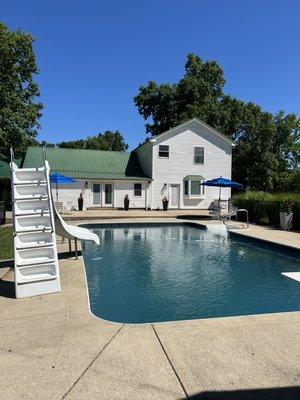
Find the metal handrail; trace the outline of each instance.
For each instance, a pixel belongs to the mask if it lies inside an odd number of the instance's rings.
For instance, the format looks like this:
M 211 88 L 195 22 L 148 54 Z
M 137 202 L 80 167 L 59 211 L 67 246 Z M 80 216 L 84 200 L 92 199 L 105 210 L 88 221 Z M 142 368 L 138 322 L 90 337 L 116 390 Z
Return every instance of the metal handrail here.
M 246 214 L 246 220 L 247 224 L 246 228 L 249 228 L 249 221 L 248 210 L 244 209 L 237 209 L 232 212 L 230 212 L 227 214 L 223 216 L 222 220 L 223 224 L 227 226 L 226 221 L 230 222 L 232 216 L 236 216 L 236 221 L 239 222 L 238 219 L 238 212 L 245 212 Z M 244 229 L 244 224 L 243 227 Z
M 13 148 L 11 146 L 10 151 L 11 162 L 14 162 L 15 161 L 14 156 Z
M 10 149 L 10 154 L 11 160 L 10 165 L 11 183 L 11 190 L 12 208 L 12 212 L 13 230 L 13 236 L 16 236 L 15 217 L 15 205 L 14 186 L 14 152 L 12 146 Z M 14 251 L 15 253 L 15 250 Z
M 50 187 L 50 178 L 49 180 L 50 172 L 50 168 L 47 160 L 46 159 L 45 149 L 43 146 L 42 150 L 43 160 L 45 174 L 46 182 L 46 186 L 48 197 L 48 206 L 50 214 L 51 233 L 55 232 L 54 231 L 54 221 L 52 205 L 52 195 Z

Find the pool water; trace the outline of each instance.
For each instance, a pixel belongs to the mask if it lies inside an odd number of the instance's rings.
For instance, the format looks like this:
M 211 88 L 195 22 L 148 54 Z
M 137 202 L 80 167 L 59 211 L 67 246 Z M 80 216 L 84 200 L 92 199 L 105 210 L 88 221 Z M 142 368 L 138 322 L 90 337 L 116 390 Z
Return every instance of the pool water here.
M 127 225 L 102 226 L 98 225 L 87 226 L 100 236 L 101 245 L 97 246 L 89 242 L 83 243 L 83 254 L 86 271 L 91 310 L 95 315 L 107 320 L 125 323 L 143 323 L 257 314 L 300 310 L 300 283 L 281 274 L 281 272 L 289 272 L 300 271 L 300 256 L 278 247 L 271 247 L 261 242 L 244 239 L 238 235 L 230 234 L 226 231 L 210 231 L 186 224 L 140 225 Z

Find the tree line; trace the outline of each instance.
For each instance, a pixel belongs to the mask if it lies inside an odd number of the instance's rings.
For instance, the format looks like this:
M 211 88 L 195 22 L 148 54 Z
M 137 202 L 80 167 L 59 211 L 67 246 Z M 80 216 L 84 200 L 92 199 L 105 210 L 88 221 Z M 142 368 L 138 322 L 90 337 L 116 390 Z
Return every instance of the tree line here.
M 59 142 L 55 144 L 50 142 L 33 140 L 31 145 L 36 145 L 48 147 L 68 148 L 73 149 L 90 149 L 94 150 L 115 151 L 124 151 L 128 149 L 128 145 L 125 141 L 123 136 L 121 132 L 117 130 L 115 131 L 106 130 L 106 131 L 97 135 L 93 136 L 86 137 L 88 138 L 71 141 L 65 141 Z
M 188 54 L 183 77 L 176 83 L 167 83 L 159 84 L 153 81 L 141 86 L 134 100 L 140 114 L 146 121 L 146 131 L 150 136 L 155 136 L 189 119 L 197 117 L 229 137 L 236 143 L 233 155 L 233 179 L 251 188 L 268 191 L 300 190 L 300 121 L 295 113 L 286 113 L 281 110 L 274 114 L 263 110 L 260 106 L 251 102 L 247 103 L 233 97 L 224 92 L 225 78 L 221 66 L 215 61 L 204 61 L 196 54 Z M 40 94 L 38 86 L 34 80 L 38 72 L 33 46 L 34 39 L 30 34 L 19 31 L 10 31 L 5 24 L 0 23 L 0 159 L 9 161 L 9 148 L 13 147 L 17 156 L 23 155 L 29 145 L 35 144 L 68 148 L 79 148 L 118 151 L 125 151 L 128 147 L 121 132 L 109 130 L 83 139 L 54 143 L 38 142 L 37 135 L 40 127 L 39 120 L 43 106 L 38 100 Z

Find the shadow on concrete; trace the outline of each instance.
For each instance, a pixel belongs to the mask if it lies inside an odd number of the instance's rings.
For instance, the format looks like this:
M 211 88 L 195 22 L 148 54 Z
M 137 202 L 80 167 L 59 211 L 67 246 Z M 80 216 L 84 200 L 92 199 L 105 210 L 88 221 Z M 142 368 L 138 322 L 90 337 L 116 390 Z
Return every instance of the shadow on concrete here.
M 0 297 L 15 298 L 15 287 L 14 282 L 10 281 L 2 280 L 0 280 Z
M 300 400 L 300 387 L 298 386 L 292 387 L 265 388 L 259 389 L 250 389 L 230 391 L 214 391 L 200 392 L 196 394 L 192 395 L 187 398 L 190 400 Z
M 76 254 L 75 256 L 75 251 L 70 251 L 72 252 L 59 252 L 58 255 L 58 260 L 75 258 Z M 78 250 L 78 257 L 82 255 L 82 254 L 81 250 Z
M 176 219 L 185 220 L 211 220 L 211 217 L 204 215 L 187 214 L 185 215 L 178 215 L 177 214 Z
M 0 263 L 0 268 L 9 268 L 13 267 L 14 263 L 14 259 L 9 259 L 5 260 L 1 260 Z

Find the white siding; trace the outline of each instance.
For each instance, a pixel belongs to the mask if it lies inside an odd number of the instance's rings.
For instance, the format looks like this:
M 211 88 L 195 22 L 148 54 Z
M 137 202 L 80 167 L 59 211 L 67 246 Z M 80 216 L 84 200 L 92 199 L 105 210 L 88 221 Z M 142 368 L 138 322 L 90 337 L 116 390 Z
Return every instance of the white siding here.
M 84 193 L 84 200 L 84 205 L 86 205 L 86 192 L 85 194 L 84 191 L 85 180 L 79 179 L 75 181 L 77 182 L 67 185 L 58 185 L 58 200 L 59 202 L 63 202 L 64 209 L 69 210 L 73 208 L 79 209 L 78 208 L 78 198 L 80 193 Z M 55 184 L 51 184 L 52 188 L 52 193 L 53 201 L 55 202 L 57 201 L 56 194 L 56 188 Z
M 147 183 L 139 181 L 95 181 L 78 179 L 76 183 L 68 185 L 63 185 L 58 187 L 58 201 L 63 202 L 64 210 L 78 209 L 78 197 L 82 191 L 84 200 L 83 206 L 84 210 L 88 207 L 93 207 L 93 195 L 92 191 L 93 183 L 100 184 L 101 203 L 99 207 L 111 207 L 104 204 L 104 183 L 111 183 L 113 186 L 113 207 L 118 207 L 122 208 L 124 204 L 124 198 L 127 193 L 130 200 L 130 208 L 145 208 L 146 200 L 146 191 Z M 142 197 L 134 197 L 134 183 L 142 183 Z M 56 202 L 56 191 L 55 187 L 52 187 L 53 198 Z
M 152 208 L 162 208 L 162 204 L 161 200 L 164 195 L 170 196 L 170 184 L 180 184 L 180 208 L 197 208 L 206 209 L 210 207 L 213 200 L 219 198 L 219 188 L 209 187 L 205 187 L 205 194 L 203 199 L 198 198 L 190 199 L 183 196 L 183 179 L 188 175 L 201 175 L 207 180 L 222 176 L 226 178 L 231 178 L 231 160 L 232 146 L 230 143 L 196 122 L 192 122 L 176 130 L 172 130 L 169 135 L 158 136 L 156 141 L 153 145 L 153 161 Z M 204 147 L 204 164 L 194 164 L 194 147 Z M 169 145 L 169 158 L 158 158 L 158 150 L 160 144 Z M 230 189 L 222 189 L 222 199 L 230 199 Z M 167 182 L 167 189 L 164 193 L 163 186 Z
M 116 181 L 114 187 L 115 187 L 114 194 L 114 206 L 117 207 L 123 207 L 124 203 L 124 198 L 126 194 L 128 194 L 130 202 L 129 208 L 145 208 L 145 192 L 146 184 L 145 182 L 137 181 Z M 142 196 L 140 197 L 134 197 L 134 183 L 142 183 Z

